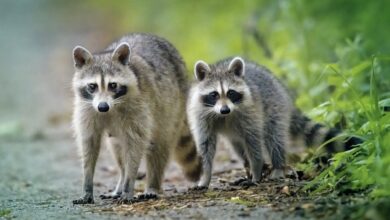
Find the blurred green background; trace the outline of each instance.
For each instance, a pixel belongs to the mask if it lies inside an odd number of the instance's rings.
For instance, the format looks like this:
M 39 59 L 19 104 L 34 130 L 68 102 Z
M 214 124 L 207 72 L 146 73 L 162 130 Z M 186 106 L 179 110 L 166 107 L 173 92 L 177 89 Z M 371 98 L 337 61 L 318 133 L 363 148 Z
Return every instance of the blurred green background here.
M 172 0 L 150 1 L 132 1 L 118 0 L 114 1 L 94 0 L 77 1 L 21 0 L 1 0 L 0 5 L 0 138 L 41 138 L 55 130 L 59 136 L 65 131 L 58 127 L 64 127 L 68 132 L 72 105 L 71 81 L 73 73 L 72 49 L 77 45 L 82 45 L 92 51 L 102 50 L 112 41 L 129 32 L 149 32 L 164 37 L 176 46 L 184 58 L 191 75 L 194 62 L 199 59 L 212 62 L 228 56 L 239 55 L 267 66 L 287 84 L 296 98 L 296 104 L 313 119 L 326 124 L 343 128 L 348 132 L 360 135 L 366 139 L 367 154 L 375 158 L 364 156 L 364 170 L 358 170 L 349 177 L 357 187 L 371 186 L 376 181 L 385 186 L 389 181 L 390 152 L 388 148 L 390 116 L 384 110 L 390 106 L 390 70 L 389 66 L 390 42 L 390 0 L 364 0 L 315 1 L 309 0 L 273 0 L 243 1 L 232 0 L 218 1 L 201 0 L 193 1 Z M 380 178 L 356 184 L 356 179 L 368 177 L 373 169 Z M 337 182 L 334 177 L 329 184 Z
M 241 55 L 267 66 L 287 82 L 297 96 L 297 104 L 306 111 L 330 99 L 331 85 L 338 86 L 342 80 L 324 77 L 329 71 L 328 64 L 336 64 L 339 71 L 345 71 L 369 60 L 372 55 L 388 54 L 390 50 L 389 38 L 390 2 L 386 1 L 344 0 L 338 1 L 281 0 L 269 1 L 265 0 L 251 1 L 208 1 L 204 0 L 192 1 L 169 0 L 157 1 L 127 1 L 123 0 L 111 1 L 97 0 L 77 1 L 21 0 L 17 1 L 3 0 L 0 4 L 0 81 L 1 85 L 0 106 L 0 132 L 20 128 L 30 130 L 46 128 L 48 122 L 58 122 L 58 118 L 50 115 L 62 114 L 71 111 L 72 106 L 70 85 L 73 72 L 71 52 L 74 46 L 82 45 L 93 51 L 101 50 L 112 41 L 129 32 L 148 32 L 163 36 L 174 44 L 182 54 L 191 73 L 194 61 L 201 59 L 212 62 L 227 56 Z M 354 76 L 353 84 L 358 83 L 358 91 L 369 92 L 369 65 L 365 62 Z M 378 76 L 378 85 L 380 89 L 389 88 L 389 75 L 382 71 Z

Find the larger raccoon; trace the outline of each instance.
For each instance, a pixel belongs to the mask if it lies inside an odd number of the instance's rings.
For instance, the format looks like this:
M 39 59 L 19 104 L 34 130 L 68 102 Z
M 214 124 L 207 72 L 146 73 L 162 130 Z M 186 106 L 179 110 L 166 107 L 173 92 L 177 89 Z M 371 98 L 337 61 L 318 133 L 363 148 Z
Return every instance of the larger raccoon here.
M 160 192 L 164 169 L 170 156 L 171 149 L 175 147 L 175 156 L 181 164 L 188 179 L 195 181 L 199 179 L 202 168 L 201 161 L 197 154 L 185 117 L 185 105 L 188 89 L 185 64 L 176 49 L 167 41 L 156 36 L 144 34 L 132 34 L 122 38 L 108 46 L 104 51 L 92 54 L 86 49 L 80 46 L 74 47 L 73 54 L 75 66 L 75 72 L 73 80 L 73 86 L 75 97 L 73 121 L 77 142 L 81 149 L 84 175 L 83 197 L 72 202 L 76 204 L 93 203 L 93 181 L 94 171 L 101 144 L 105 143 L 110 146 L 120 170 L 120 177 L 116 188 L 112 194 L 103 198 L 113 197 L 119 198 L 121 202 L 133 202 L 134 185 L 141 158 L 146 155 L 147 179 L 145 193 L 142 198 L 154 197 Z
M 335 129 L 329 129 L 311 121 L 305 117 L 294 107 L 293 102 L 284 86 L 267 69 L 252 62 L 244 61 L 240 56 L 219 61 L 215 64 L 209 65 L 203 61 L 198 61 L 193 68 L 197 81 L 191 89 L 187 108 L 187 113 L 193 135 L 198 149 L 203 159 L 203 174 L 198 184 L 198 188 L 207 188 L 210 182 L 212 167 L 212 163 L 216 149 L 217 135 L 222 135 L 229 139 L 236 153 L 242 158 L 245 167 L 249 172 L 248 179 L 241 184 L 251 184 L 260 181 L 264 162 L 262 150 L 266 149 L 270 156 L 273 169 L 269 178 L 284 178 L 285 156 L 285 148 L 292 144 L 292 139 L 302 137 L 306 140 L 306 145 L 318 145 L 338 135 L 339 131 Z M 332 152 L 343 149 L 342 141 L 327 143 L 326 148 Z M 351 139 L 343 146 L 348 148 L 356 143 L 356 139 Z

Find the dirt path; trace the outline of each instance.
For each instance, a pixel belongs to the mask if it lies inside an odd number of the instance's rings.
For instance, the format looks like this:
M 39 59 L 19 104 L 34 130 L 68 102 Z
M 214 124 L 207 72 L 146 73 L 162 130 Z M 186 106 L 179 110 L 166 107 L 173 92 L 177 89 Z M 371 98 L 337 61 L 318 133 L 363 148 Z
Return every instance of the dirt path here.
M 286 213 L 278 211 L 275 207 L 279 200 L 288 195 L 282 193 L 284 185 L 299 185 L 299 183 L 265 183 L 261 186 L 243 190 L 239 188 L 228 187 L 228 182 L 244 174 L 238 167 L 242 166 L 235 160 L 230 160 L 229 151 L 221 150 L 216 158 L 216 167 L 211 189 L 207 192 L 201 193 L 188 193 L 187 188 L 191 184 L 185 181 L 180 171 L 174 163 L 169 165 L 164 184 L 164 195 L 158 200 L 143 202 L 132 205 L 117 205 L 111 201 L 103 201 L 98 198 L 99 194 L 107 192 L 114 187 L 116 179 L 116 172 L 110 156 L 106 150 L 101 153 L 97 168 L 95 182 L 95 205 L 75 206 L 70 202 L 81 195 L 81 170 L 76 148 L 69 134 L 64 137 L 41 137 L 37 140 L 17 140 L 0 142 L 0 190 L 0 218 L 35 219 L 81 219 L 122 219 L 131 216 L 135 218 L 157 218 L 180 219 L 184 218 L 205 219 L 237 219 L 241 218 L 250 219 L 286 219 Z M 136 187 L 137 192 L 142 192 L 144 181 L 139 180 Z M 300 219 L 295 215 L 289 214 L 287 219 Z
M 299 181 L 287 180 L 279 182 L 272 182 L 266 181 L 257 186 L 246 189 L 230 186 L 229 183 L 244 175 L 241 165 L 227 148 L 222 147 L 218 150 L 211 187 L 207 192 L 188 192 L 187 188 L 192 185 L 185 180 L 177 166 L 173 163 L 168 167 L 163 187 L 165 194 L 158 199 L 129 205 L 118 205 L 112 201 L 98 199 L 98 195 L 108 192 L 114 187 L 117 175 L 111 156 L 106 149 L 102 151 L 97 165 L 95 181 L 95 205 L 75 206 L 70 202 L 81 195 L 81 170 L 76 147 L 71 137 L 69 129 L 64 131 L 56 131 L 57 135 L 40 134 L 30 138 L 16 140 L 0 141 L 0 219 L 127 219 L 131 217 L 135 219 L 246 219 L 307 219 L 314 216 L 329 216 L 342 204 L 342 200 L 322 199 L 310 200 L 302 193 L 298 191 L 304 184 Z M 144 180 L 138 180 L 136 186 L 136 192 L 143 192 Z M 306 213 L 316 213 L 310 216 Z

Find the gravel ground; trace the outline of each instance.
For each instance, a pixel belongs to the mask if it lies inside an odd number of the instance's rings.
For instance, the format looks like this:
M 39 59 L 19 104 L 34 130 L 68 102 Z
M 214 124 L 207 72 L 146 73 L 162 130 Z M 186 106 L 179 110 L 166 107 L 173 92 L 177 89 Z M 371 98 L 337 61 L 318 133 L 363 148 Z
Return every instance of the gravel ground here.
M 53 128 L 54 132 L 39 132 L 27 138 L 4 140 L 0 142 L 0 190 L 0 218 L 9 219 L 13 218 L 22 219 L 127 219 L 131 217 L 135 219 L 152 219 L 156 218 L 177 219 L 288 219 L 300 219 L 298 215 L 282 212 L 277 208 L 278 200 L 285 185 L 297 183 L 265 183 L 261 186 L 245 189 L 230 187 L 228 183 L 238 177 L 244 175 L 241 165 L 234 156 L 230 157 L 230 151 L 223 147 L 218 152 L 211 188 L 206 192 L 188 192 L 187 188 L 193 185 L 186 181 L 175 163 L 171 163 L 167 170 L 163 188 L 165 193 L 157 200 L 142 202 L 131 205 L 118 205 L 113 201 L 104 201 L 99 199 L 98 195 L 110 191 L 115 185 L 117 174 L 111 156 L 106 149 L 103 149 L 98 162 L 95 179 L 95 205 L 74 206 L 71 201 L 81 195 L 81 168 L 76 147 L 68 130 L 60 131 Z M 136 186 L 136 192 L 142 192 L 144 181 L 138 180 Z M 141 175 L 144 169 L 141 165 Z

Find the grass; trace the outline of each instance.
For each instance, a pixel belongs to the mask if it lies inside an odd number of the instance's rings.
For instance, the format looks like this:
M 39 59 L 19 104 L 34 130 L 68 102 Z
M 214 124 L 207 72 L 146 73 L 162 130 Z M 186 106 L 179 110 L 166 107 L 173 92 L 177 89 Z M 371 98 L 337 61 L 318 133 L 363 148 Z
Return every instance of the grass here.
M 305 187 L 306 190 L 311 190 L 313 194 L 318 194 L 326 192 L 341 193 L 362 192 L 366 192 L 374 198 L 382 197 L 390 195 L 390 189 L 387 187 L 389 182 L 389 173 L 388 168 L 390 164 L 390 154 L 387 143 L 390 143 L 390 118 L 389 114 L 385 112 L 383 105 L 387 103 L 388 97 L 384 97 L 384 99 L 380 100 L 383 95 L 378 91 L 378 82 L 376 81 L 377 75 L 376 70 L 380 69 L 379 66 L 378 58 L 374 56 L 371 61 L 370 72 L 370 88 L 368 93 L 359 93 L 355 87 L 343 73 L 333 68 L 332 69 L 342 80 L 347 86 L 346 94 L 352 98 L 348 101 L 353 105 L 355 104 L 359 106 L 356 110 L 355 115 L 361 115 L 361 122 L 356 124 L 348 130 L 355 130 L 359 136 L 363 138 L 364 142 L 360 147 L 344 152 L 336 154 L 332 159 L 332 164 Z M 341 106 L 338 99 L 331 99 L 334 105 Z M 344 110 L 340 107 L 339 110 Z
M 238 204 L 243 205 L 249 207 L 255 207 L 256 205 L 256 203 L 248 200 L 246 200 L 237 196 L 238 197 L 231 197 L 228 201 Z
M 1 210 L 0 211 L 0 217 L 7 217 L 11 215 L 11 210 L 9 209 L 3 209 Z

